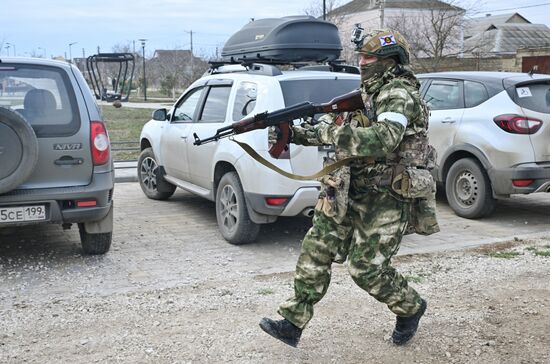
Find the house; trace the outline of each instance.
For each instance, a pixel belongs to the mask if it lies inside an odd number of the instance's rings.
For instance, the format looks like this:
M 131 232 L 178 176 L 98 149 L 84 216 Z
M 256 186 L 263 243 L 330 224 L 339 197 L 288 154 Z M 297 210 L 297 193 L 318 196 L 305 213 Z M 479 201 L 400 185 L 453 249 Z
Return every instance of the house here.
M 474 18 L 465 23 L 465 27 L 464 38 L 465 50 L 472 49 L 464 56 L 474 56 L 489 57 L 509 55 L 515 55 L 519 48 L 528 48 L 550 46 L 550 28 L 543 24 L 534 24 L 518 13 L 493 16 L 489 14 L 486 17 Z
M 464 9 L 439 0 L 354 0 L 333 10 L 327 14 L 329 20 L 333 21 L 339 28 L 344 49 L 343 57 L 350 61 L 354 61 L 353 46 L 350 41 L 351 33 L 356 23 L 360 24 L 366 30 L 391 27 L 401 32 L 412 45 L 414 50 L 419 50 L 415 57 L 430 57 L 432 53 L 441 53 L 441 49 L 433 50 L 426 49 L 427 40 L 439 37 L 434 30 L 433 23 L 438 21 L 443 22 L 443 26 L 452 28 L 450 34 L 455 40 L 449 43 L 449 47 L 443 53 L 457 53 L 462 41 L 460 29 L 464 13 Z

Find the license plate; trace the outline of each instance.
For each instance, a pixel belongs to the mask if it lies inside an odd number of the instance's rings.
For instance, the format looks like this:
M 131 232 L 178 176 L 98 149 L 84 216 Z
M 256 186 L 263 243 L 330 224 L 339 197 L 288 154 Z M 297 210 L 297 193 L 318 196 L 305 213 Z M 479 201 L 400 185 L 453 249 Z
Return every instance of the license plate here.
M 20 222 L 46 220 L 46 210 L 45 205 L 33 205 L 31 206 L 7 207 L 0 207 L 0 223 Z

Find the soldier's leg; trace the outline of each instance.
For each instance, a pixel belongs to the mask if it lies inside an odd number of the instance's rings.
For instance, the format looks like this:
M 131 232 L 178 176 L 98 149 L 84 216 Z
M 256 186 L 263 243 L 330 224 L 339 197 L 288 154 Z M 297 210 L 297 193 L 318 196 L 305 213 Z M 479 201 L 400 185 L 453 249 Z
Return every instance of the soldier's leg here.
M 351 216 L 354 231 L 349 251 L 349 270 L 352 277 L 355 282 L 377 300 L 384 303 L 397 315 L 406 317 L 414 315 L 421 307 L 421 299 L 419 295 L 413 288 L 409 286 L 407 280 L 391 266 L 391 258 L 397 253 L 410 213 L 410 205 L 406 202 L 400 201 L 388 193 L 384 192 L 369 192 L 360 199 L 354 201 Z
M 301 253 L 296 266 L 294 285 L 294 296 L 279 306 L 278 313 L 299 328 L 304 328 L 313 315 L 313 305 L 321 300 L 328 288 L 331 277 L 331 264 L 337 259 L 345 259 L 351 236 L 351 228 L 347 222 L 339 224 L 329 217 L 325 216 L 322 212 L 316 211 L 313 220 L 313 225 L 303 239 Z

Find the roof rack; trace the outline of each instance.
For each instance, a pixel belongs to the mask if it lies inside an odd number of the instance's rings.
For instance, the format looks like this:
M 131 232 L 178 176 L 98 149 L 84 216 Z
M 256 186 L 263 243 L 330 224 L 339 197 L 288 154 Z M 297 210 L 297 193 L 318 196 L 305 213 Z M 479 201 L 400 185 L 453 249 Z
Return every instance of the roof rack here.
M 262 75 L 273 76 L 281 75 L 282 71 L 274 64 L 252 63 L 240 62 L 212 61 L 208 63 L 212 66 L 206 71 L 205 75 L 228 73 L 243 72 Z
M 240 72 L 245 73 L 272 76 L 282 75 L 282 70 L 277 66 L 292 67 L 291 69 L 309 71 L 315 71 L 336 72 L 354 74 L 360 74 L 359 67 L 343 64 L 343 59 L 325 63 L 302 63 L 298 62 L 292 63 L 277 62 L 269 63 L 243 62 L 236 62 L 232 60 L 230 61 L 209 61 L 210 67 L 203 75 L 208 75 Z

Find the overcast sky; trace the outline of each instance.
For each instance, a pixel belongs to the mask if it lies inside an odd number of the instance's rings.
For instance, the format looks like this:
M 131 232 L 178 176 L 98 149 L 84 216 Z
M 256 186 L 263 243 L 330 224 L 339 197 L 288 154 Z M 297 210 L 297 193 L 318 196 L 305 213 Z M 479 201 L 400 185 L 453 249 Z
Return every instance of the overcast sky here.
M 193 31 L 193 47 L 196 55 L 214 56 L 217 46 L 220 52 L 227 38 L 252 19 L 304 14 L 304 10 L 317 3 L 322 10 L 322 0 L 116 0 L 0 0 L 0 41 L 3 45 L 0 55 L 14 54 L 14 48 L 18 56 L 42 55 L 82 57 L 83 53 L 87 56 L 96 53 L 99 46 L 101 52 L 110 52 L 116 44 L 128 44 L 141 52 L 141 44 L 138 39 L 147 38 L 145 49 L 147 57 L 151 55 L 154 49 L 190 49 L 190 31 Z M 488 12 L 498 14 L 518 12 L 534 23 L 543 23 L 550 26 L 550 1 L 540 0 L 480 0 L 480 17 Z M 547 4 L 543 6 L 521 8 L 539 4 Z M 340 0 L 340 4 L 350 1 Z

